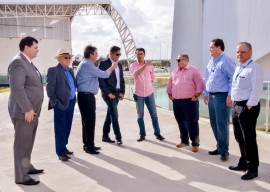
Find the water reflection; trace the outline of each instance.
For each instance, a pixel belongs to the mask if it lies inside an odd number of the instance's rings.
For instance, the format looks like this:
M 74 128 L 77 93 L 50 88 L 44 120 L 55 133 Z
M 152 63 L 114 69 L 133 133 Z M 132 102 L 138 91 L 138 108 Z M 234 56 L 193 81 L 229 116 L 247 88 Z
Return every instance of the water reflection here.
M 165 109 L 172 110 L 172 104 L 167 95 L 166 89 L 167 83 L 168 82 L 154 82 L 153 84 L 156 103 L 157 106 Z M 258 118 L 257 128 L 265 128 L 266 116 L 267 93 L 267 89 L 264 88 L 260 102 L 261 104 L 261 109 L 260 114 Z M 134 82 L 132 77 L 125 77 L 126 83 L 126 93 L 125 97 L 131 100 L 133 100 L 132 93 Z M 200 116 L 209 118 L 209 114 L 207 105 L 204 104 L 203 100 L 203 96 L 199 97 L 199 110 Z M 268 117 L 270 120 L 270 116 L 268 113 Z M 266 86 L 265 86 L 263 87 L 268 87 Z

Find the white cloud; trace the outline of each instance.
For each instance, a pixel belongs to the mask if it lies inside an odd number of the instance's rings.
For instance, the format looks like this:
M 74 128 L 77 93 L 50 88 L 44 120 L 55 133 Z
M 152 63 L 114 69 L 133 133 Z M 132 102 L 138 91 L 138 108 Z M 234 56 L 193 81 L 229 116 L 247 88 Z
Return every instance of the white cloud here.
M 152 58 L 159 59 L 160 55 L 160 40 L 161 42 L 162 58 L 167 58 L 167 46 L 169 50 L 168 54 L 170 57 L 170 50 L 171 46 L 172 34 L 174 4 L 174 0 L 112 0 L 112 5 L 119 13 L 125 21 L 136 43 L 137 47 L 145 47 L 148 58 Z M 95 45 L 99 50 L 100 55 L 105 55 L 109 50 L 109 46 L 116 45 L 122 46 L 119 41 L 120 37 L 114 23 L 108 15 L 90 15 L 88 16 L 78 16 L 74 18 L 72 25 L 72 46 L 74 54 L 82 53 L 83 48 L 86 44 L 91 43 Z

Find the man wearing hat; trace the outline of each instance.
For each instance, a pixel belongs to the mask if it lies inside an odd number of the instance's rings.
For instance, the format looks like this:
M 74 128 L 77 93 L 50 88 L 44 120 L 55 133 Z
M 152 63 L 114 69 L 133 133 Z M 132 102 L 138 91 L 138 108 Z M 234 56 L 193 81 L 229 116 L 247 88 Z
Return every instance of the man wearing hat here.
M 47 79 L 47 84 L 46 88 L 49 99 L 49 104 L 48 109 L 54 109 L 54 122 L 55 140 L 56 152 L 58 156 L 60 161 L 66 161 L 71 158 L 67 155 L 71 155 L 74 153 L 67 149 L 66 145 L 68 144 L 68 140 L 70 133 L 71 129 L 74 110 L 76 99 L 76 81 L 72 70 L 69 66 L 70 64 L 70 60 L 72 56 L 69 50 L 65 49 L 59 49 L 58 53 L 55 57 L 58 61 L 58 65 L 54 67 L 48 68 Z

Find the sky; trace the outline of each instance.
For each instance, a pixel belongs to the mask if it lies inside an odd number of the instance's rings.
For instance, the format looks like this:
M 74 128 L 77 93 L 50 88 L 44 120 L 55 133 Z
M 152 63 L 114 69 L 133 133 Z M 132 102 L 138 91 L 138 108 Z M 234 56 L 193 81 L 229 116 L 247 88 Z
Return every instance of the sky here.
M 112 5 L 118 12 L 124 20 L 130 31 L 135 41 L 136 47 L 143 47 L 146 51 L 146 59 L 166 59 L 170 57 L 171 53 L 171 47 L 173 23 L 174 5 L 174 0 L 112 0 Z M 123 46 L 120 40 L 120 36 L 110 16 L 106 15 L 90 15 L 86 16 L 77 16 L 73 19 L 71 32 L 72 37 L 72 51 L 74 55 L 81 54 L 85 45 L 90 44 L 95 45 L 98 49 L 100 56 L 106 56 L 111 46 L 116 45 L 123 49 Z M 122 50 L 122 59 L 126 58 Z

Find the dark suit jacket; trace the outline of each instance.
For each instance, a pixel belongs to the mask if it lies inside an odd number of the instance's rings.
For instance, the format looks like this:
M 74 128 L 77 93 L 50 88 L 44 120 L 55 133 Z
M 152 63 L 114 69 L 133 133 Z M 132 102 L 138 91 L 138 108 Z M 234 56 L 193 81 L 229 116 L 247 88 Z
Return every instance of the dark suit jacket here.
M 49 103 L 48 110 L 52 109 L 55 105 L 60 109 L 64 111 L 65 110 L 66 110 L 69 105 L 70 99 L 70 87 L 65 72 L 62 67 L 60 63 L 56 66 L 48 69 L 47 78 L 47 87 L 46 85 L 47 94 L 49 98 Z M 75 86 L 76 88 L 76 81 L 72 70 L 69 68 L 71 72 L 72 76 L 74 80 Z
M 12 61 L 8 67 L 8 71 L 9 83 L 11 90 L 8 106 L 10 117 L 16 119 L 25 119 L 25 113 L 33 109 L 35 113 L 39 116 L 44 97 L 43 87 L 40 76 L 37 71 L 37 70 L 27 59 L 22 53 L 21 53 L 14 57 Z
M 114 71 L 110 74 L 109 78 L 104 79 L 100 78 L 99 79 L 99 85 L 102 92 L 102 97 L 106 97 L 111 93 L 115 95 L 117 93 L 116 84 L 117 86 L 117 81 L 115 71 Z M 123 69 L 121 64 L 120 63 L 118 64 L 120 75 L 120 93 L 124 94 L 125 92 L 125 83 L 123 75 Z M 110 59 L 110 58 L 106 60 L 100 62 L 99 69 L 103 70 L 104 71 L 111 67 L 112 63 Z

